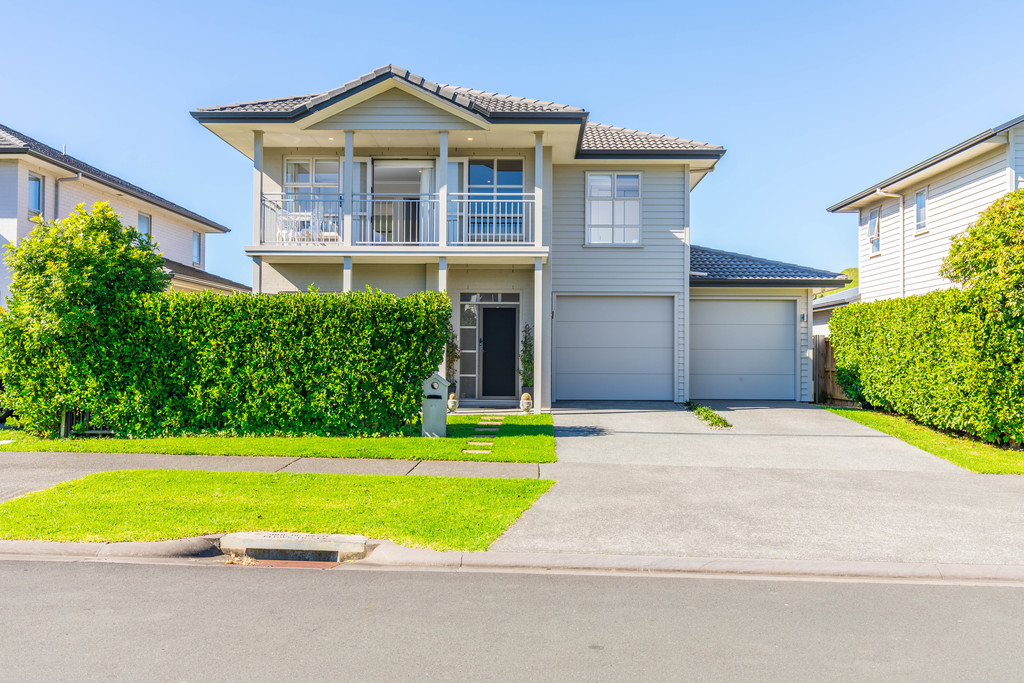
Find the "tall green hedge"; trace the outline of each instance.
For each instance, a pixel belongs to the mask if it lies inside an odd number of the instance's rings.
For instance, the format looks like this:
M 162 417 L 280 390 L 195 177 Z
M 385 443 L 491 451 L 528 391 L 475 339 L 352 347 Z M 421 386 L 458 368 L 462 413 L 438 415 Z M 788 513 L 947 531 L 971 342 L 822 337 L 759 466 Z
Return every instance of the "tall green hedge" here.
M 913 417 L 917 421 L 942 429 L 964 432 L 991 442 L 1024 441 L 1024 318 L 994 314 L 975 291 L 954 289 L 905 298 L 854 304 L 836 311 L 828 324 L 836 358 L 838 382 L 850 397 L 876 407 Z
M 25 427 L 39 433 L 54 433 L 59 427 L 59 417 L 65 410 L 78 409 L 93 413 L 93 425 L 107 425 L 120 435 L 144 435 L 220 430 L 242 433 L 306 433 L 329 434 L 394 433 L 415 417 L 421 405 L 421 381 L 438 369 L 449 330 L 450 302 L 442 293 L 426 292 L 400 298 L 379 291 L 343 294 L 239 295 L 226 297 L 210 293 L 169 293 L 123 297 L 105 311 L 102 321 L 64 334 L 24 323 L 18 315 L 0 315 L 0 334 L 8 355 L 0 361 L 0 373 L 6 386 L 5 402 L 15 409 Z

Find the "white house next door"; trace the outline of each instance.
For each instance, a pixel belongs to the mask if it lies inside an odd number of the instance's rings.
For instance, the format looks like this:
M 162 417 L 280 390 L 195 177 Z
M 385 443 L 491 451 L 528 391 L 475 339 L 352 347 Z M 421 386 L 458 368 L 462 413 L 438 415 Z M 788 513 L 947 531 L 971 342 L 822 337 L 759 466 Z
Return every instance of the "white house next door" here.
M 555 400 L 673 400 L 675 337 L 674 297 L 670 296 L 575 296 L 559 295 L 556 300 L 555 327 L 555 371 L 554 392 Z

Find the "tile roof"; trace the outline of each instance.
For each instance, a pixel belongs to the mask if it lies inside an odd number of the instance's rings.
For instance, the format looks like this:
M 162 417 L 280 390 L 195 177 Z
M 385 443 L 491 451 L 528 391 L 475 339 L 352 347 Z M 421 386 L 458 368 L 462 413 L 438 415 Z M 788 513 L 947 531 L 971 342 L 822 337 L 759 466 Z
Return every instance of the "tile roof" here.
M 702 273 L 701 275 L 691 274 L 692 284 L 711 283 L 741 283 L 748 282 L 785 284 L 830 283 L 837 285 L 846 284 L 849 280 L 842 274 L 808 267 L 692 245 L 691 250 L 691 272 Z
M 588 122 L 584 131 L 581 147 L 582 151 L 603 151 L 670 150 L 702 150 L 725 151 L 721 146 L 680 138 L 595 123 Z
M 567 105 L 455 86 L 433 83 L 400 67 L 389 64 L 366 74 L 335 89 L 321 93 L 240 103 L 196 109 L 198 113 L 280 114 L 295 115 L 352 91 L 372 81 L 385 77 L 400 79 L 438 96 L 468 110 L 486 115 L 509 113 L 584 113 L 583 109 Z
M 220 232 L 230 232 L 228 228 L 113 175 L 105 172 L 76 158 L 61 152 L 32 138 L 0 124 L 0 153 L 26 153 L 50 161 L 76 172 L 80 172 L 91 179 L 200 223 Z
M 164 258 L 165 269 L 174 277 L 179 276 L 212 284 L 221 288 L 228 289 L 232 289 L 246 292 L 251 291 L 250 287 L 223 277 L 215 275 L 206 271 L 189 266 Z
M 584 109 L 564 104 L 462 87 L 431 82 L 400 67 L 390 64 L 374 70 L 338 88 L 321 93 L 223 105 L 196 109 L 193 114 L 197 119 L 211 121 L 219 118 L 230 119 L 234 116 L 265 118 L 292 118 L 312 111 L 371 82 L 393 78 L 409 83 L 475 114 L 498 118 L 532 117 L 541 115 L 566 117 L 585 120 L 589 114 Z M 580 151 L 613 153 L 638 152 L 707 152 L 718 155 L 725 152 L 722 147 L 696 141 L 623 128 L 587 122 L 581 140 Z

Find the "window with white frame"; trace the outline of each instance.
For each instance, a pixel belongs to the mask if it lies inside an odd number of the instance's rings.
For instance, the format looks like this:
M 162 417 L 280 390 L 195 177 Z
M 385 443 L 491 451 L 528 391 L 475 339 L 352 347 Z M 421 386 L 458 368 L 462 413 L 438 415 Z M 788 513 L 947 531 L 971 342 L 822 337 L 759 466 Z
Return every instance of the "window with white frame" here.
M 152 220 L 150 215 L 145 213 L 139 212 L 138 216 L 137 227 L 138 232 L 144 235 L 151 236 L 151 224 Z
M 203 237 L 202 233 L 197 232 L 193 232 L 192 241 L 192 256 L 193 264 L 198 266 L 202 264 L 202 257 Z
M 34 174 L 29 174 L 28 179 L 28 214 L 30 218 L 41 215 L 43 211 L 43 178 Z
M 591 172 L 586 175 L 586 243 L 594 245 L 615 244 L 641 244 L 641 175 L 637 172 L 615 172 L 605 173 Z
M 867 235 L 870 246 L 871 254 L 880 253 L 879 218 L 880 209 L 875 208 L 870 210 L 868 217 L 867 228 Z
M 927 226 L 927 200 L 928 194 L 926 188 L 917 192 L 915 196 L 915 228 L 918 232 L 926 230 Z

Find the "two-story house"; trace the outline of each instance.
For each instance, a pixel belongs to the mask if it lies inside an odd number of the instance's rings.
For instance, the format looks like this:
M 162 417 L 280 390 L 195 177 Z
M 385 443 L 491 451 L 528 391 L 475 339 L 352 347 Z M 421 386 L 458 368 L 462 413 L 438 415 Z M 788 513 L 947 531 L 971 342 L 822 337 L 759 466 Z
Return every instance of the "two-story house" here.
M 554 400 L 605 399 L 772 398 L 810 400 L 810 299 L 815 288 L 845 283 L 837 274 L 689 246 L 690 193 L 726 152 L 721 146 L 593 123 L 585 110 L 572 106 L 433 83 L 389 64 L 329 92 L 204 108 L 191 112 L 195 119 L 254 162 L 253 242 L 245 251 L 252 260 L 255 292 L 299 292 L 314 284 L 322 292 L 375 288 L 401 295 L 424 290 L 447 291 L 460 348 L 458 391 L 464 402 L 508 401 L 517 397 L 522 385 L 531 385 L 542 409 Z M 527 323 L 535 336 L 535 376 L 519 381 L 517 352 Z
M 978 134 L 918 164 L 892 176 L 828 208 L 829 213 L 856 213 L 859 218 L 858 250 L 859 276 L 859 300 L 867 302 L 918 294 L 949 287 L 951 283 L 940 275 L 941 266 L 949 250 L 952 237 L 963 232 L 999 197 L 1024 186 L 1024 120 L 1022 116 Z M 815 303 L 823 307 L 848 303 L 822 300 Z
M 172 277 L 170 287 L 177 290 L 194 290 L 207 289 L 227 294 L 236 291 L 250 291 L 247 286 L 207 272 L 206 235 L 230 232 L 228 228 L 5 126 L 0 125 L 0 306 L 9 294 L 10 274 L 2 258 L 6 245 L 18 245 L 35 226 L 31 219 L 38 216 L 48 219 L 65 218 L 79 202 L 89 207 L 99 201 L 108 202 L 124 222 L 151 236 L 164 258 L 165 268 Z

